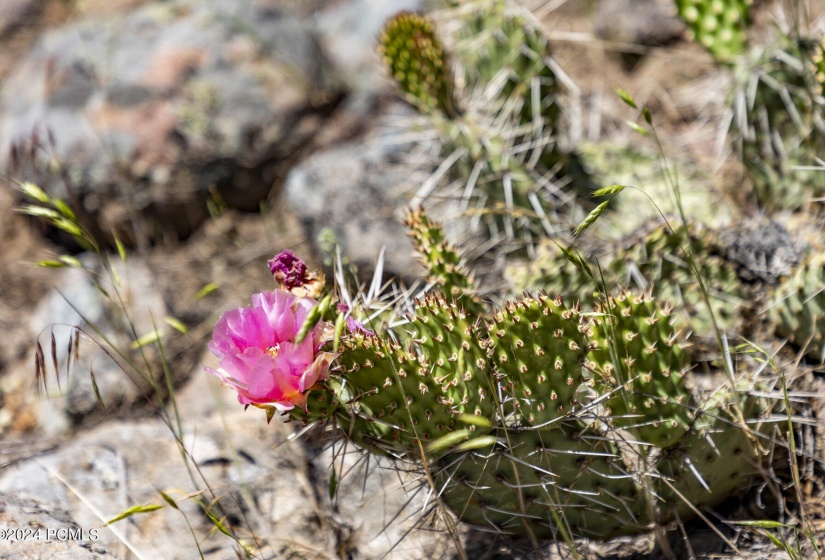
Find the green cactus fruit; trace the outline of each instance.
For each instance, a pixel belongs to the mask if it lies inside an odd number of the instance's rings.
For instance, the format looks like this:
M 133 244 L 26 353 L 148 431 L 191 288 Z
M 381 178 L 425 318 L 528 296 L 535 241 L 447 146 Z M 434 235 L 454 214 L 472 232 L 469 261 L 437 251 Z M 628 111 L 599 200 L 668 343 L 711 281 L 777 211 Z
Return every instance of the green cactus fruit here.
M 404 223 L 408 228 L 410 237 L 423 265 L 428 270 L 428 280 L 434 284 L 450 299 L 458 300 L 465 309 L 476 313 L 481 312 L 481 307 L 474 291 L 474 283 L 471 273 L 467 271 L 460 253 L 457 248 L 447 241 L 443 228 L 439 223 L 431 221 L 422 209 L 409 210 Z
M 649 292 L 638 294 L 622 291 L 617 296 L 601 297 L 595 308 L 599 323 L 594 336 L 602 350 L 591 354 L 591 359 L 597 363 L 603 386 L 598 393 L 611 396 L 604 403 L 615 427 L 635 430 L 639 439 L 663 448 L 673 445 L 687 432 L 693 419 L 692 397 L 685 386 L 685 376 L 689 368 L 687 349 L 689 345 L 672 326 L 671 308 L 667 305 L 656 305 Z
M 447 56 L 436 34 L 432 24 L 428 19 L 420 15 L 408 12 L 402 12 L 389 20 L 384 27 L 380 39 L 382 53 L 390 74 L 410 101 L 424 112 L 440 111 L 451 116 L 457 112 Z
M 755 49 L 749 57 L 744 57 L 737 72 L 737 83 L 733 98 L 734 117 L 732 124 L 737 149 L 754 187 L 756 197 L 762 207 L 769 212 L 804 209 L 812 206 L 812 199 L 825 195 L 825 183 L 822 171 L 817 163 L 825 151 L 825 99 L 822 94 L 823 80 L 818 76 L 822 66 L 822 44 L 814 39 L 795 39 L 782 34 L 770 48 Z
M 812 258 L 796 270 L 793 275 L 777 288 L 768 315 L 769 321 L 773 324 L 777 335 L 787 339 L 798 348 L 803 348 L 806 355 L 820 363 L 825 363 L 825 256 L 820 255 Z
M 695 40 L 707 49 L 719 60 L 726 61 L 744 49 L 746 40 L 746 31 L 750 22 L 749 15 L 749 10 L 754 0 L 676 0 L 679 16 L 688 25 L 688 34 Z

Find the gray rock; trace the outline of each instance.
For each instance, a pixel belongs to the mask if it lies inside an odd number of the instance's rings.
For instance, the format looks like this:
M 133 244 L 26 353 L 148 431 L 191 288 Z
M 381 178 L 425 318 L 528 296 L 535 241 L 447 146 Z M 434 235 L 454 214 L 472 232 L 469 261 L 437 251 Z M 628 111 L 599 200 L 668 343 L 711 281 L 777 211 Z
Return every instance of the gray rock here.
M 20 29 L 27 25 L 37 18 L 43 10 L 44 6 L 43 0 L 6 0 L 0 4 L 0 39 L 6 39 Z
M 686 27 L 676 15 L 674 3 L 669 0 L 602 0 L 598 5 L 594 20 L 595 32 L 600 39 L 643 46 L 664 46 L 679 40 L 683 35 Z
M 292 170 L 285 183 L 285 194 L 291 209 L 304 225 L 308 237 L 319 252 L 327 252 L 336 244 L 341 245 L 343 254 L 369 276 L 383 246 L 385 250 L 385 272 L 396 277 L 412 278 L 422 271 L 412 253 L 412 247 L 402 223 L 409 168 L 400 163 L 405 147 L 395 142 L 395 138 L 388 135 L 375 134 L 367 139 L 315 154 Z
M 388 82 L 377 52 L 378 36 L 386 20 L 395 14 L 404 10 L 411 11 L 422 10 L 424 1 L 420 0 L 395 0 L 388 2 L 384 0 L 350 0 L 352 1 L 333 3 L 315 16 L 320 37 L 320 44 L 327 57 L 332 61 L 350 90 L 356 95 L 373 92 L 379 89 L 386 89 Z
M 68 512 L 52 504 L 47 504 L 35 499 L 0 493 L 0 534 L 5 535 L 0 541 L 0 560 L 38 560 L 46 557 L 64 560 L 102 560 L 115 557 L 108 553 L 107 549 L 97 542 L 102 531 L 98 528 L 84 528 L 77 525 L 72 519 Z M 15 537 L 8 538 L 10 530 Z
M 154 324 L 162 329 L 167 312 L 166 304 L 156 289 L 151 270 L 137 256 L 124 263 L 118 261 L 113 265 L 121 285 L 100 284 L 110 296 L 119 300 L 128 312 L 128 317 L 96 287 L 90 274 L 78 269 L 65 269 L 57 291 L 53 292 L 34 309 L 28 322 L 32 340 L 38 340 L 43 348 L 49 384 L 49 399 L 37 403 L 41 418 L 40 425 L 44 434 L 51 435 L 65 431 L 71 423 L 77 422 L 99 409 L 98 394 L 104 406 L 110 408 L 139 401 L 150 391 L 148 384 L 133 374 L 129 374 L 105 352 L 106 346 L 98 343 L 103 335 L 128 353 L 131 339 L 154 331 Z M 84 333 L 79 340 L 79 352 L 67 364 L 70 342 L 75 334 L 74 327 L 80 327 Z M 56 356 L 52 356 L 51 336 L 54 336 Z M 95 259 L 83 259 L 92 264 Z M 58 372 L 53 372 L 55 360 Z M 32 356 L 29 363 L 35 363 Z
M 336 501 L 329 500 L 329 471 L 333 456 L 331 449 L 308 453 L 307 440 L 287 441 L 293 428 L 276 418 L 268 426 L 263 412 L 252 407 L 245 411 L 230 390 L 219 387 L 215 378 L 201 372 L 177 395 L 183 424 L 182 441 L 187 450 L 191 469 L 186 467 L 175 438 L 167 425 L 155 418 L 107 423 L 81 433 L 54 451 L 0 471 L 0 492 L 25 500 L 38 498 L 49 511 L 66 511 L 66 521 L 86 530 L 99 528 L 101 538 L 93 544 L 113 553 L 126 542 L 137 558 L 189 559 L 198 556 L 194 538 L 198 539 L 205 558 L 232 558 L 238 544 L 216 531 L 193 497 L 185 494 L 201 489 L 204 503 L 221 503 L 213 512 L 266 558 L 339 557 L 338 551 L 345 550 L 355 558 L 401 558 L 408 560 L 436 558 L 453 548 L 445 532 L 419 527 L 426 491 L 410 500 L 401 485 L 412 481 L 391 469 L 377 469 L 375 460 L 365 462 L 358 452 L 338 457 L 336 470 L 340 480 Z M 165 504 L 159 490 L 172 497 L 181 511 L 169 507 L 133 516 L 103 529 L 102 523 L 132 506 L 142 504 Z
M 310 25 L 265 1 L 225 0 L 210 2 L 182 1 L 156 2 L 106 20 L 86 19 L 44 34 L 31 52 L 11 72 L 0 91 L 0 169 L 10 162 L 6 158 L 11 146 L 28 142 L 36 130 L 50 157 L 61 165 L 60 179 L 45 185 L 61 194 L 64 178 L 72 185 L 80 206 L 105 233 L 114 229 L 129 240 L 157 237 L 162 234 L 187 235 L 206 218 L 210 189 L 217 189 L 227 206 L 254 211 L 322 125 L 321 118 L 337 104 L 341 93 L 318 47 Z

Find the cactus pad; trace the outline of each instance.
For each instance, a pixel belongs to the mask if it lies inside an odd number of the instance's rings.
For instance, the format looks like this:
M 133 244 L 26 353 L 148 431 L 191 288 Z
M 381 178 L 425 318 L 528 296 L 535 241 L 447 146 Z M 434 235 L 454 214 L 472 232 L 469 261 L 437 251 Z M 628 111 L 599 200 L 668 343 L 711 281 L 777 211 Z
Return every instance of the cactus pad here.
M 777 289 L 768 313 L 769 319 L 774 326 L 778 336 L 788 339 L 794 346 L 805 349 L 806 354 L 820 363 L 825 362 L 825 258 L 819 255 L 797 269 L 797 271 Z
M 452 84 L 447 57 L 431 23 L 427 18 L 410 12 L 402 12 L 388 21 L 380 37 L 382 53 L 390 74 L 410 101 L 424 111 L 438 110 L 451 115 L 455 110 L 452 88 Z
M 706 48 L 718 59 L 726 60 L 742 51 L 745 45 L 747 27 L 749 23 L 749 9 L 754 0 L 677 0 L 678 13 L 681 18 L 688 26 L 690 36 Z

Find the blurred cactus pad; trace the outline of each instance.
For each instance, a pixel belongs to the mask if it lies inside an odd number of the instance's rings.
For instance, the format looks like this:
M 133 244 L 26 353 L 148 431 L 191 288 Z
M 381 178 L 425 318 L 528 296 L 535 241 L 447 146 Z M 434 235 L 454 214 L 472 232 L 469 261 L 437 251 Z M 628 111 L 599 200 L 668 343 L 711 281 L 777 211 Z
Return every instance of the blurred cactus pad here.
M 582 198 L 594 185 L 576 152 L 565 144 L 564 89 L 551 56 L 550 44 L 531 12 L 518 4 L 501 0 L 486 0 L 478 2 L 447 3 L 438 20 L 439 29 L 426 16 L 402 12 L 386 24 L 379 42 L 388 73 L 401 93 L 420 113 L 410 129 L 428 140 L 436 139 L 441 146 L 421 166 L 432 174 L 414 197 L 414 206 L 424 201 L 457 205 L 459 211 L 468 217 L 469 232 L 476 234 L 479 224 L 487 225 L 486 238 L 524 243 L 531 235 L 542 235 L 560 223 L 571 223 L 583 217 L 582 208 L 592 207 L 592 201 Z
M 380 39 L 382 52 L 390 73 L 400 88 L 412 102 L 424 111 L 440 110 L 445 113 L 452 113 L 455 109 L 455 104 L 452 98 L 452 85 L 448 62 L 446 55 L 430 21 L 422 16 L 406 12 L 393 17 L 386 25 Z
M 754 0 L 676 0 L 679 15 L 688 26 L 690 36 L 706 48 L 716 57 L 721 60 L 730 61 L 732 57 L 745 49 L 746 31 L 750 22 L 749 10 Z
M 385 322 L 374 334 L 356 330 L 342 338 L 339 357 L 329 378 L 309 392 L 306 409 L 296 408 L 289 413 L 293 421 L 337 426 L 338 432 L 368 452 L 427 466 L 435 491 L 460 520 L 495 531 L 538 538 L 557 538 L 559 534 L 600 539 L 646 531 L 652 524 L 687 519 L 703 508 L 720 504 L 734 492 L 741 492 L 759 472 L 773 429 L 771 415 L 777 403 L 759 396 L 756 384 L 737 381 L 708 394 L 694 390 L 685 382 L 692 363 L 690 340 L 677 326 L 671 305 L 642 292 L 595 290 L 586 301 L 541 291 L 528 293 L 497 306 L 484 305 L 476 298 L 472 279 L 463 271 L 458 250 L 445 241 L 441 227 L 416 210 L 406 220 L 434 290 L 413 299 L 402 323 L 391 330 Z

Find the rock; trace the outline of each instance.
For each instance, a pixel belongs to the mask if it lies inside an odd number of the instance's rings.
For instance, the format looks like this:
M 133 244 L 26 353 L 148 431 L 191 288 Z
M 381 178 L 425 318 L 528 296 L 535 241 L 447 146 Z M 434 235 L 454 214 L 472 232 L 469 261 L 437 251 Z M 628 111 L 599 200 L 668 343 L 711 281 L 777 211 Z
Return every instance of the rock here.
M 36 19 L 43 10 L 45 2 L 42 0 L 6 0 L 0 6 L 0 39 L 5 39 L 17 32 L 23 27 L 31 24 L 32 20 Z
M 39 143 L 49 152 L 51 170 L 59 163 L 61 181 L 54 179 L 43 185 L 63 196 L 71 194 L 93 224 L 108 234 L 112 229 L 131 242 L 167 236 L 186 236 L 208 216 L 206 201 L 214 196 L 230 207 L 254 211 L 322 125 L 322 117 L 332 111 L 341 94 L 309 25 L 266 1 L 225 0 L 205 3 L 181 0 L 173 2 L 156 2 L 102 21 L 89 17 L 43 35 L 36 46 L 7 77 L 0 93 L 0 168 L 15 162 L 7 158 L 11 145 L 25 146 L 33 131 L 38 131 Z M 63 189 L 64 180 L 73 186 L 70 193 Z
M 171 429 L 157 418 L 110 422 L 81 433 L 58 449 L 0 471 L 0 492 L 25 500 L 39 499 L 49 511 L 67 511 L 67 521 L 87 531 L 98 527 L 100 539 L 92 544 L 114 552 L 124 542 L 142 558 L 188 559 L 197 556 L 196 538 L 205 558 L 233 558 L 237 543 L 217 531 L 196 501 L 208 504 L 218 501 L 223 509 L 213 508 L 214 515 L 252 547 L 261 547 L 264 558 L 313 557 L 338 557 L 338 550 L 346 550 L 356 558 L 370 558 L 391 557 L 403 557 L 411 560 L 433 558 L 451 547 L 446 533 L 414 527 L 421 515 L 425 491 L 410 499 L 400 486 L 408 479 L 392 470 L 376 469 L 375 460 L 367 461 L 352 451 L 343 459 L 337 446 L 339 486 L 336 502 L 329 500 L 329 472 L 333 450 L 315 447 L 306 440 L 286 441 L 294 429 L 277 418 L 267 425 L 264 412 L 253 408 L 244 411 L 232 391 L 219 387 L 216 379 L 201 371 L 177 396 L 183 427 L 182 439 L 191 469 L 187 468 Z M 173 498 L 180 511 L 167 506 L 159 510 L 136 515 L 105 528 L 102 523 L 134 505 L 166 504 L 159 491 Z M 201 495 L 185 497 L 195 490 L 206 490 Z
M 95 286 L 91 274 L 79 269 L 65 269 L 58 285 L 60 289 L 47 297 L 34 309 L 29 320 L 30 338 L 41 345 L 44 353 L 49 399 L 35 400 L 35 394 L 30 393 L 31 405 L 39 409 L 39 425 L 44 435 L 53 435 L 64 431 L 72 424 L 99 410 L 99 399 L 108 410 L 142 401 L 151 393 L 151 385 L 135 373 L 127 370 L 112 358 L 117 354 L 102 342 L 102 335 L 114 343 L 128 356 L 132 339 L 155 331 L 153 324 L 163 329 L 167 311 L 166 304 L 156 290 L 151 270 L 136 256 L 123 263 L 117 260 L 113 265 L 121 284 L 116 287 L 108 283 L 109 279 L 103 274 L 101 284 L 110 297 L 120 300 L 116 305 Z M 75 335 L 75 326 L 82 328 L 77 354 L 72 350 L 72 359 L 68 361 L 70 343 Z M 84 258 L 91 270 L 98 271 L 93 258 Z M 16 368 L 17 375 L 32 375 L 29 369 Z M 153 366 L 151 349 L 145 349 L 147 358 Z M 34 364 L 34 347 L 27 363 Z M 123 305 L 129 314 L 125 316 L 118 305 Z M 137 353 L 133 353 L 132 359 L 141 360 Z M 54 348 L 58 356 L 51 356 Z
M 294 168 L 287 178 L 285 185 L 286 198 L 291 209 L 304 225 L 308 237 L 320 253 L 329 253 L 337 243 L 342 247 L 342 252 L 368 279 L 382 248 L 385 248 L 385 272 L 393 276 L 411 279 L 422 272 L 412 253 L 412 247 L 402 223 L 406 199 L 403 195 L 408 187 L 409 168 L 399 163 L 406 149 L 389 134 L 374 133 L 368 138 L 340 147 L 317 153 Z
M 668 45 L 680 40 L 684 35 L 685 25 L 676 14 L 674 2 L 668 0 L 606 0 L 599 3 L 594 19 L 594 29 L 597 36 L 604 40 L 643 47 L 659 47 Z M 623 53 L 623 59 L 626 66 L 632 68 L 640 58 L 640 53 L 628 52 Z
M 0 560 L 38 560 L 45 557 L 56 558 L 63 560 L 103 560 L 114 557 L 104 547 L 96 542 L 102 530 L 98 528 L 85 529 L 77 525 L 65 510 L 32 498 L 24 498 L 14 495 L 0 493 L 0 535 L 4 535 L 0 543 Z M 7 538 L 10 531 L 23 538 Z
M 353 95 L 368 94 L 388 87 L 389 83 L 377 52 L 378 36 L 386 20 L 400 11 L 414 11 L 423 9 L 423 0 L 396 0 L 389 2 L 382 0 L 351 0 L 353 1 L 333 3 L 319 12 L 316 17 L 320 38 L 320 44 L 325 54 L 334 64 Z

